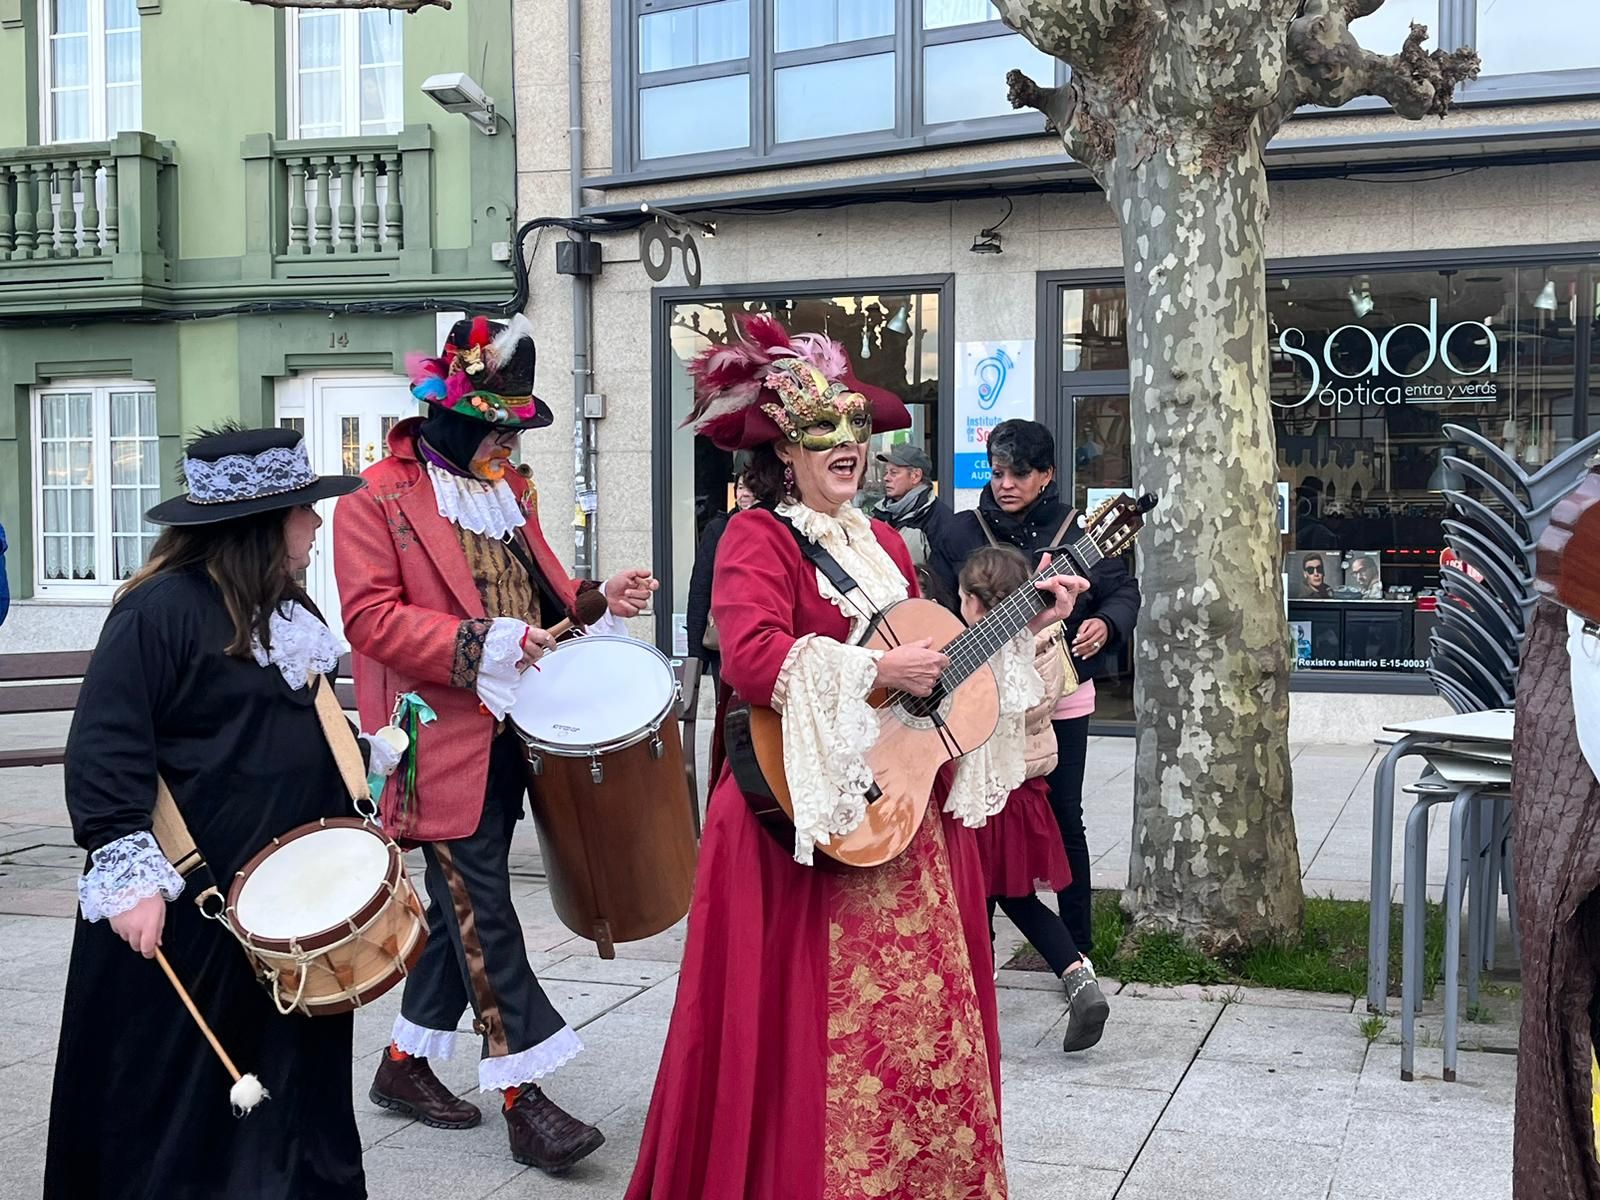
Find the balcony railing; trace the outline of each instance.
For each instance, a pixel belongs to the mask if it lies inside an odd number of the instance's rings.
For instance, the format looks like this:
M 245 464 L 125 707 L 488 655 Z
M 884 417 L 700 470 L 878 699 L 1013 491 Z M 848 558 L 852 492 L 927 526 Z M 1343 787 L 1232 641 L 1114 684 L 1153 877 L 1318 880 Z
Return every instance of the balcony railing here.
M 113 281 L 168 282 L 172 274 L 164 218 L 176 190 L 172 152 L 146 133 L 123 133 L 110 142 L 65 144 L 0 150 L 0 285 Z
M 281 141 L 264 134 L 250 139 L 244 145 L 248 196 L 246 277 L 287 279 L 338 276 L 381 277 L 427 273 L 432 270 L 433 158 L 431 129 L 421 126 L 406 128 L 395 136 Z

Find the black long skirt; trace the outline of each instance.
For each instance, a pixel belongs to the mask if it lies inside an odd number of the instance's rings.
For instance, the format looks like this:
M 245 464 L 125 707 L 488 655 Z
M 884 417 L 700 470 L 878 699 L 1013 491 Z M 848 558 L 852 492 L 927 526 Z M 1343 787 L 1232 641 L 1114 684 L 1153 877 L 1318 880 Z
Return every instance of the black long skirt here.
M 241 948 L 222 927 L 201 917 L 187 892 L 168 906 L 162 949 L 239 1069 L 258 1075 L 271 1097 L 246 1116 L 235 1117 L 229 1102 L 230 1079 L 155 962 L 138 955 L 103 922 L 76 924 L 51 1106 L 44 1200 L 363 1200 L 367 1195 L 351 1098 L 352 1018 L 347 1016 L 282 1016 L 251 974 Z

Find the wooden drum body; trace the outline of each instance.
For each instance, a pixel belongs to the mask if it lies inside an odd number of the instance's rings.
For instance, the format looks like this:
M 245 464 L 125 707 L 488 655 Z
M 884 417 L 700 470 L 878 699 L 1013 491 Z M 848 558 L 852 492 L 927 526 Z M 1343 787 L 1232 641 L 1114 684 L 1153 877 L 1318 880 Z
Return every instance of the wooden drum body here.
M 373 824 L 356 818 L 330 818 L 298 827 L 276 839 L 240 869 L 229 890 L 224 917 L 282 1012 L 327 1015 L 349 1012 L 378 998 L 402 980 L 416 963 L 427 941 L 427 930 L 422 905 L 406 873 L 400 849 Z
M 614 943 L 645 939 L 671 927 L 687 913 L 691 899 L 697 848 L 683 765 L 683 750 L 676 717 L 677 685 L 669 663 L 654 647 L 631 639 L 591 636 L 561 644 L 525 675 L 510 716 L 526 747 L 533 810 L 554 910 L 572 933 L 596 941 L 601 958 L 614 958 Z

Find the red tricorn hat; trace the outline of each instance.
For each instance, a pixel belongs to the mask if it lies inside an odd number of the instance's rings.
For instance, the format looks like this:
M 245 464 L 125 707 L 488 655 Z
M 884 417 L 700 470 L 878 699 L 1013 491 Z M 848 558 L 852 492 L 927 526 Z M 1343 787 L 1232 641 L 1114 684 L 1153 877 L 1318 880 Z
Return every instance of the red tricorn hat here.
M 764 410 L 767 406 L 790 407 L 771 384 L 783 361 L 797 359 L 809 365 L 827 384 L 838 384 L 867 400 L 874 434 L 904 429 L 912 424 L 908 408 L 892 391 L 859 382 L 851 370 L 848 354 L 840 343 L 815 333 L 790 333 L 772 316 L 743 313 L 735 317 L 734 336 L 724 345 L 714 346 L 699 354 L 687 367 L 694 380 L 694 404 L 686 424 L 720 448 L 729 451 L 745 450 L 787 439 L 786 431 Z

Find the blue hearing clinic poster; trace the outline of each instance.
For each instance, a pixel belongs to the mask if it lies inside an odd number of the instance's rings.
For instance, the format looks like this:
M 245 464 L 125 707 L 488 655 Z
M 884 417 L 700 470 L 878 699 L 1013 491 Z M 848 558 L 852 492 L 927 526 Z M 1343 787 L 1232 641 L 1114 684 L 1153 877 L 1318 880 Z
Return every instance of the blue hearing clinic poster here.
M 1004 420 L 1033 417 L 1035 404 L 1034 385 L 1034 343 L 1031 339 L 1008 341 L 966 341 L 957 345 L 956 420 L 953 487 L 960 488 L 980 488 L 988 483 L 990 475 L 986 446 L 989 432 Z

